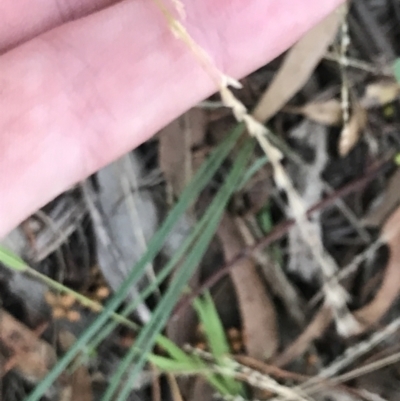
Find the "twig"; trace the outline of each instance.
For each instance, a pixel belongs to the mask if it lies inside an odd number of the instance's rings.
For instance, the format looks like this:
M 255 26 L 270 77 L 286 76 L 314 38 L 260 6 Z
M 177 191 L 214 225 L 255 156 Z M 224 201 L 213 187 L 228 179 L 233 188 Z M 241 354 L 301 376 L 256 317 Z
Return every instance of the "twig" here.
M 324 384 L 325 386 L 325 380 L 329 378 L 329 384 L 332 385 L 342 383 L 364 374 L 396 362 L 400 359 L 400 352 L 390 356 L 371 363 L 337 377 L 334 376 L 340 371 L 352 363 L 358 358 L 366 353 L 400 329 L 400 319 L 399 317 L 383 329 L 373 334 L 366 340 L 357 344 L 352 347 L 348 348 L 342 356 L 338 358 L 325 368 L 316 376 L 310 379 L 304 383 L 292 389 L 301 390 L 305 393 L 312 394 L 319 391 Z
M 400 318 L 397 318 L 383 329 L 373 334 L 366 340 L 356 344 L 346 350 L 344 354 L 338 358 L 320 372 L 317 376 L 300 386 L 304 390 L 316 387 L 314 385 L 315 381 L 324 378 L 330 378 L 334 376 L 343 369 L 351 364 L 358 358 L 374 348 L 380 343 L 400 329 Z M 377 361 L 368 365 L 372 365 L 381 361 Z M 388 358 L 382 358 L 385 360 Z
M 371 237 L 367 230 L 362 226 L 354 213 L 346 204 L 342 199 L 338 198 L 335 202 L 335 205 L 342 214 L 353 227 L 356 231 L 361 239 L 362 239 L 365 244 L 371 242 Z M 327 193 L 330 194 L 334 193 L 334 191 L 328 183 L 324 182 L 324 188 Z
M 346 64 L 346 58 L 348 49 L 350 42 L 348 20 L 347 22 L 348 9 L 347 5 L 343 14 L 343 18 L 341 26 L 340 55 L 339 61 L 341 76 L 341 103 L 343 123 L 343 131 L 347 130 L 349 122 L 350 116 L 349 107 L 350 109 L 349 85 L 347 77 Z M 341 137 L 343 138 L 345 135 L 342 131 Z
M 396 363 L 400 361 L 400 352 L 397 353 L 373 362 L 355 369 L 351 371 L 336 377 L 330 379 L 329 384 L 338 384 L 343 383 L 361 376 L 375 371 Z M 319 391 L 320 387 L 320 384 L 316 384 L 315 386 L 307 389 L 307 393 L 313 393 Z
M 378 75 L 381 75 L 392 78 L 393 76 L 393 70 L 389 67 L 383 69 L 374 66 L 364 61 L 355 59 L 354 58 L 350 58 L 346 56 L 344 58 L 332 52 L 329 52 L 325 54 L 324 58 L 330 61 L 334 61 L 338 63 L 342 62 L 345 66 L 357 69 L 363 70 L 363 71 Z
M 388 356 L 377 361 L 372 362 L 366 365 L 360 367 L 349 372 L 332 379 L 336 383 L 340 383 L 348 381 L 366 374 L 396 363 L 400 361 L 400 352 Z

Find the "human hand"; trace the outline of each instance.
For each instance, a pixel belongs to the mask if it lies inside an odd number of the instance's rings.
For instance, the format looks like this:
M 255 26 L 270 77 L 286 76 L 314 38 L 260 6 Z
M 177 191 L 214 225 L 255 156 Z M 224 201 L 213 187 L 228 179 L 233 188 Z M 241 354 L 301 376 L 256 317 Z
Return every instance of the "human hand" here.
M 2 0 L 0 6 L 2 21 L 0 30 L 0 86 L 0 238 L 37 209 L 65 190 L 144 141 L 173 119 L 195 104 L 215 91 L 213 83 L 181 41 L 174 38 L 160 13 L 151 0 L 127 0 L 120 2 L 109 0 L 42 0 L 34 3 L 30 0 Z M 342 0 L 203 0 L 186 2 L 187 17 L 185 24 L 192 35 L 205 49 L 224 73 L 240 78 L 263 65 L 294 43 L 303 33 L 335 8 Z

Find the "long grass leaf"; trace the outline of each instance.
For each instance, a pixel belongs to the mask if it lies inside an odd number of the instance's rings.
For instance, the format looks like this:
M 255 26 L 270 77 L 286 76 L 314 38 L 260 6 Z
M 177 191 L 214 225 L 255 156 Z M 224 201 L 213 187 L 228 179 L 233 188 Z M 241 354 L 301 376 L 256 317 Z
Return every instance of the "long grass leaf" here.
M 0 263 L 4 264 L 7 268 L 17 271 L 22 272 L 26 271 L 27 267 L 26 263 L 18 256 L 16 255 L 11 251 L 4 247 L 0 245 Z
M 157 232 L 149 243 L 147 251 L 133 269 L 119 289 L 107 304 L 102 312 L 76 341 L 69 350 L 52 369 L 48 374 L 24 401 L 39 401 L 42 396 L 46 391 L 77 355 L 97 333 L 101 330 L 112 314 L 120 305 L 123 301 L 132 285 L 141 277 L 148 263 L 152 261 L 161 249 L 167 237 L 177 222 L 183 214 L 194 201 L 198 195 L 210 180 L 216 171 L 225 159 L 244 130 L 243 125 L 238 125 L 236 129 L 212 153 L 208 159 L 199 169 L 195 176 L 183 192 L 179 201 L 170 213 L 161 227 Z
M 138 305 L 149 297 L 153 292 L 169 275 L 173 270 L 179 261 L 188 250 L 198 235 L 202 232 L 207 221 L 205 219 L 198 221 L 193 230 L 173 256 L 157 275 L 155 279 L 141 291 L 139 298 L 135 300 L 125 307 L 121 313 L 122 316 L 127 316 L 135 310 Z M 114 321 L 110 321 L 95 337 L 89 347 L 91 349 L 96 349 L 99 345 L 117 326 L 118 322 Z M 236 135 L 236 129 L 243 130 L 240 125 L 229 135 Z M 226 146 L 224 142 L 221 146 Z M 159 340 L 157 344 L 161 345 Z
M 216 360 L 220 361 L 222 356 L 229 354 L 229 345 L 227 341 L 222 323 L 219 317 L 213 301 L 208 291 L 206 292 L 202 298 L 198 298 L 194 301 L 193 305 L 205 332 L 206 337 L 212 353 Z
M 111 381 L 102 401 L 110 401 L 113 397 L 119 387 L 123 387 L 116 401 L 125 401 L 131 390 L 131 385 L 136 379 L 143 367 L 153 346 L 157 336 L 163 328 L 173 308 L 180 296 L 183 289 L 186 285 L 205 252 L 215 232 L 227 203 L 231 195 L 234 191 L 242 175 L 242 173 L 250 157 L 254 144 L 252 141 L 245 144 L 238 155 L 234 165 L 226 180 L 203 217 L 208 223 L 201 236 L 195 244 L 183 263 L 175 278 L 171 283 L 168 289 L 160 301 L 149 322 L 142 330 L 134 345 L 130 350 L 121 363 Z M 134 357 L 138 357 L 131 371 L 128 373 Z M 127 378 L 124 385 L 120 384 L 127 373 Z
M 211 350 L 211 352 L 216 361 L 220 365 L 224 365 L 224 356 L 229 355 L 230 349 L 223 326 L 211 296 L 209 292 L 206 292 L 202 298 L 197 298 L 193 304 L 200 321 L 204 329 L 208 344 Z M 244 394 L 244 390 L 242 384 L 238 382 L 233 378 L 215 376 L 215 379 L 228 389 L 230 394 Z

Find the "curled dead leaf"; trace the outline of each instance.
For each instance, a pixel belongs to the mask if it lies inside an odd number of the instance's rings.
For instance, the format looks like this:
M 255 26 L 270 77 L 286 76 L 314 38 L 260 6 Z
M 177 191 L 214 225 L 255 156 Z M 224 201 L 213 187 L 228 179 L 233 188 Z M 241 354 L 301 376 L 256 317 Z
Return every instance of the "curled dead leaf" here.
M 400 169 L 398 169 L 389 180 L 387 184 L 384 192 L 379 204 L 372 208 L 372 209 L 363 220 L 363 224 L 366 226 L 370 226 L 381 227 L 382 224 L 393 211 L 400 202 L 400 192 L 398 188 L 400 180 Z
M 341 132 L 339 143 L 339 153 L 342 157 L 347 155 L 354 147 L 357 143 L 360 137 L 361 133 L 365 126 L 367 121 L 367 117 L 366 110 L 359 106 L 355 106 L 349 122 L 343 128 Z
M 245 259 L 231 271 L 231 276 L 237 296 L 244 333 L 244 342 L 249 356 L 261 359 L 267 359 L 275 353 L 279 345 L 275 307 L 259 277 L 256 267 L 251 259 Z M 225 215 L 218 230 L 218 234 L 223 247 L 226 260 L 231 260 L 243 245 L 241 236 L 233 220 Z
M 334 40 L 340 23 L 342 14 L 340 11 L 343 6 L 341 6 L 303 36 L 291 49 L 288 53 L 281 67 L 277 73 L 273 81 L 262 96 L 252 115 L 260 122 L 265 122 L 280 110 L 304 85 L 307 81 L 317 65 L 325 54 L 328 47 Z
M 381 286 L 371 302 L 354 312 L 354 316 L 363 326 L 358 334 L 362 334 L 379 321 L 387 312 L 400 293 L 400 206 L 389 218 L 383 228 L 381 236 L 382 243 L 386 243 L 390 249 L 390 255 Z M 332 316 L 330 312 L 326 307 L 322 307 L 308 326 L 286 350 L 274 359 L 275 366 L 284 366 L 305 352 L 313 340 L 321 337 L 332 321 Z
M 285 111 L 292 112 L 300 114 L 309 119 L 323 125 L 330 125 L 335 126 L 340 124 L 342 120 L 342 112 L 340 102 L 336 99 L 330 99 L 326 101 L 316 102 L 311 102 L 301 107 L 290 107 L 285 109 Z
M 365 94 L 362 100 L 361 99 L 361 104 L 366 108 L 381 106 L 383 106 L 394 101 L 398 97 L 400 93 L 400 85 L 396 81 L 388 80 L 380 81 L 369 84 L 366 88 Z
M 355 312 L 356 318 L 368 328 L 379 321 L 389 309 L 400 293 L 400 206 L 389 218 L 382 230 L 381 237 L 382 242 L 388 245 L 390 252 L 388 263 L 386 267 L 382 283 L 377 293 L 371 302 Z

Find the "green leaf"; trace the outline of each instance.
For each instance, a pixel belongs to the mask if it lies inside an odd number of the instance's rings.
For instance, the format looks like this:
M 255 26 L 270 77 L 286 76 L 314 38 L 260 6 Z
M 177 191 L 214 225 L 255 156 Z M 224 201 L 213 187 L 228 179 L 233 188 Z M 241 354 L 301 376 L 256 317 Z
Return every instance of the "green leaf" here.
M 270 205 L 268 202 L 261 210 L 257 215 L 257 220 L 264 234 L 267 234 L 271 232 L 273 228 L 273 224 Z M 275 262 L 282 265 L 283 260 L 283 256 L 279 246 L 273 245 L 270 248 L 269 253 Z
M 268 163 L 268 159 L 267 156 L 262 156 L 254 161 L 252 165 L 247 169 L 239 185 L 238 186 L 238 190 L 240 190 L 244 188 L 244 187 L 251 178 L 263 167 Z
M 224 366 L 224 357 L 230 353 L 230 349 L 223 326 L 211 296 L 209 292 L 206 292 L 202 298 L 198 298 L 194 300 L 193 305 L 198 315 L 200 321 L 203 326 L 211 352 L 215 359 L 217 364 Z M 217 379 L 219 382 L 231 395 L 244 394 L 244 390 L 242 384 L 238 382 L 233 378 L 227 377 L 222 377 L 218 376 Z
M 160 284 L 166 279 L 176 266 L 181 259 L 187 252 L 190 248 L 195 240 L 203 230 L 208 221 L 202 220 L 197 222 L 194 228 L 179 249 L 176 251 L 174 255 L 161 270 L 153 281 L 145 288 L 141 292 L 139 297 L 124 308 L 120 315 L 127 316 L 142 302 L 147 299 Z M 227 139 L 220 144 L 216 150 L 217 151 L 222 153 L 225 158 L 226 152 L 231 150 L 235 142 L 243 131 L 243 126 L 239 125 L 228 135 Z M 117 325 L 116 321 L 111 321 L 105 326 L 103 330 L 99 331 L 93 340 L 90 346 L 95 349 L 114 329 Z M 208 173 L 212 173 L 212 167 L 209 165 L 207 169 Z M 220 155 L 218 160 L 222 163 Z M 161 345 L 159 341 L 157 341 L 159 345 Z
M 4 264 L 6 267 L 16 271 L 22 272 L 26 271 L 28 266 L 27 265 L 20 257 L 16 255 L 11 251 L 0 245 L 0 263 Z
M 133 347 L 129 351 L 121 363 L 112 379 L 108 388 L 102 399 L 104 401 L 110 401 L 114 396 L 117 390 L 121 389 L 116 401 L 122 401 L 126 400 L 131 390 L 130 384 L 135 381 L 147 360 L 150 352 L 158 335 L 163 328 L 182 291 L 186 285 L 198 265 L 214 235 L 227 203 L 237 186 L 254 147 L 254 141 L 247 141 L 238 154 L 232 169 L 218 193 L 202 218 L 208 222 L 207 226 L 193 246 L 191 251 L 183 261 L 181 266 L 153 313 L 152 317 L 140 333 Z M 131 367 L 132 363 L 135 358 L 137 358 L 133 367 Z M 126 379 L 122 380 L 126 374 Z
M 228 355 L 230 351 L 229 345 L 226 338 L 223 326 L 219 317 L 213 301 L 209 292 L 206 292 L 202 298 L 198 298 L 194 300 L 193 305 L 204 328 L 205 334 L 212 354 L 218 363 L 224 355 Z
M 239 392 L 232 393 L 232 388 L 229 388 L 229 384 L 226 382 L 226 378 L 220 376 L 209 371 L 209 369 L 205 363 L 200 359 L 194 356 L 190 357 L 190 361 L 186 362 L 180 361 L 176 361 L 172 359 L 156 355 L 151 355 L 148 360 L 164 372 L 181 375 L 189 375 L 199 374 L 203 375 L 210 384 L 212 386 L 220 393 L 225 395 L 234 394 L 239 394 Z M 234 383 L 239 386 L 239 391 L 241 388 L 241 383 Z
M 200 365 L 197 361 L 190 357 L 188 361 L 177 361 L 173 359 L 160 356 L 156 355 L 152 355 L 149 359 L 150 362 L 154 364 L 158 368 L 165 372 L 180 374 L 192 374 L 201 370 L 205 368 L 205 365 Z
M 272 218 L 269 204 L 266 204 L 257 215 L 257 219 L 260 226 L 264 234 L 267 234 L 272 230 L 273 226 Z
M 187 362 L 192 361 L 192 358 L 186 353 L 178 346 L 172 341 L 166 337 L 160 336 L 157 340 L 157 344 L 161 346 L 175 361 L 183 362 Z

